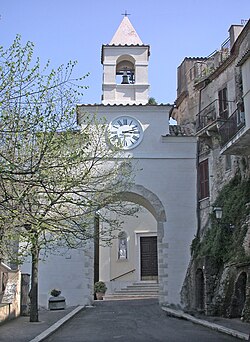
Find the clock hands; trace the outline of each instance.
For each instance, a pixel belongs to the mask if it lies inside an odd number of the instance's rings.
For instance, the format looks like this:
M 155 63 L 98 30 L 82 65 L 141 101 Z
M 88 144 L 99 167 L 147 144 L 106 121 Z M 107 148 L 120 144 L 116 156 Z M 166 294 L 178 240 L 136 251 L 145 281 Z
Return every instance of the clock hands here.
M 128 130 L 124 131 L 121 132 L 123 133 L 139 133 L 138 129 L 137 131 L 137 126 L 134 127 Z
M 125 149 L 123 150 L 127 150 L 134 147 L 138 145 L 142 139 L 143 131 L 141 124 L 134 119 L 135 118 L 122 116 L 118 118 L 117 118 L 112 121 L 111 122 L 109 126 L 109 137 L 111 144 L 116 145 L 116 146 Z
M 125 131 L 122 131 L 122 133 L 139 133 L 139 131 L 129 130 Z

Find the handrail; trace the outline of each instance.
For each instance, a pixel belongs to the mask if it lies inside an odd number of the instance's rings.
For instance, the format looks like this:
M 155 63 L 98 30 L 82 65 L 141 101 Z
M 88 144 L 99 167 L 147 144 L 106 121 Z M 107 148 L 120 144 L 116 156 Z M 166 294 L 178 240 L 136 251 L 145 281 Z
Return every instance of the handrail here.
M 109 280 L 112 281 L 113 281 L 119 278 L 121 278 L 121 277 L 130 273 L 132 273 L 137 269 L 133 269 L 120 275 Z

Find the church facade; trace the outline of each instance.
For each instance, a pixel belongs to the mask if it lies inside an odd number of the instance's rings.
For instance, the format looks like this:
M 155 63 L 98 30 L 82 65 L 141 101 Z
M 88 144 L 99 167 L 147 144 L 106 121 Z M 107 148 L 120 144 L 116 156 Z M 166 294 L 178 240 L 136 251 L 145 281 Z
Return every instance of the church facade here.
M 109 44 L 102 46 L 103 81 L 102 88 L 102 103 L 77 105 L 77 120 L 79 126 L 83 125 L 82 119 L 85 113 L 96 115 L 100 119 L 105 117 L 112 144 L 119 142 L 125 154 L 130 156 L 137 169 L 134 186 L 124 194 L 124 200 L 139 205 L 140 209 L 136 216 L 124 217 L 121 231 L 110 247 L 100 247 L 98 251 L 98 262 L 96 263 L 97 250 L 93 241 L 89 241 L 84 249 L 68 251 L 65 255 L 50 256 L 40 267 L 39 302 L 42 307 L 47 305 L 50 289 L 60 288 L 68 306 L 90 304 L 93 299 L 93 289 L 95 274 L 106 283 L 110 294 L 126 285 L 136 282 L 155 282 L 159 284 L 159 303 L 180 305 L 180 293 L 190 258 L 190 244 L 196 232 L 196 138 L 179 126 L 169 126 L 169 117 L 173 106 L 168 104 L 149 104 L 149 89 L 148 72 L 150 52 L 150 46 L 143 43 L 126 15 Z M 24 265 L 23 272 L 29 272 L 29 268 Z
M 148 103 L 149 95 L 148 71 L 150 52 L 150 46 L 143 43 L 126 15 L 108 45 L 102 45 L 103 82 L 102 87 L 102 103 L 98 105 L 81 105 L 77 106 L 78 124 L 81 125 L 81 119 L 84 113 L 96 114 L 99 119 L 105 117 L 111 136 L 111 142 L 115 143 L 119 139 L 122 149 L 131 157 L 137 168 L 134 188 L 124 194 L 124 200 L 140 205 L 140 210 L 136 217 L 124 217 L 122 230 L 114 241 L 111 247 L 100 248 L 99 261 L 99 278 L 107 283 L 109 293 L 135 282 L 159 282 L 159 302 L 180 304 L 180 291 L 190 255 L 190 245 L 195 233 L 196 225 L 195 213 L 196 179 L 196 139 L 177 127 L 169 127 L 169 117 L 172 106 L 168 104 L 154 105 Z

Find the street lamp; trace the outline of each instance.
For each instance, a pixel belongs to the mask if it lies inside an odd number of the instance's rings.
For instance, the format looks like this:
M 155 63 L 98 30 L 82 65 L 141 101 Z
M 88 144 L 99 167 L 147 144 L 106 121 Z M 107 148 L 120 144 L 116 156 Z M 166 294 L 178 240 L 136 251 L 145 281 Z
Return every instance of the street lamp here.
M 222 218 L 223 211 L 222 207 L 215 207 L 214 206 L 213 211 L 215 214 L 216 218 L 221 225 L 220 219 L 221 220 Z M 233 231 L 235 227 L 233 224 L 229 223 L 224 223 L 224 225 L 222 225 L 230 231 Z
M 222 217 L 222 215 L 223 211 L 221 207 L 214 207 L 213 210 L 213 212 L 215 212 L 216 219 L 220 220 Z

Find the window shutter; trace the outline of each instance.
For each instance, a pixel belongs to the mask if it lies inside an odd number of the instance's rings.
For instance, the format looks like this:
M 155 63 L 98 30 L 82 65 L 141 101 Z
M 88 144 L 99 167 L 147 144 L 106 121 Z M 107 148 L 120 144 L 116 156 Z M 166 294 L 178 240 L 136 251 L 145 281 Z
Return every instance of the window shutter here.
M 198 171 L 199 189 L 199 198 L 200 200 L 204 198 L 209 197 L 209 174 L 208 163 L 208 159 L 206 159 L 199 164 Z

